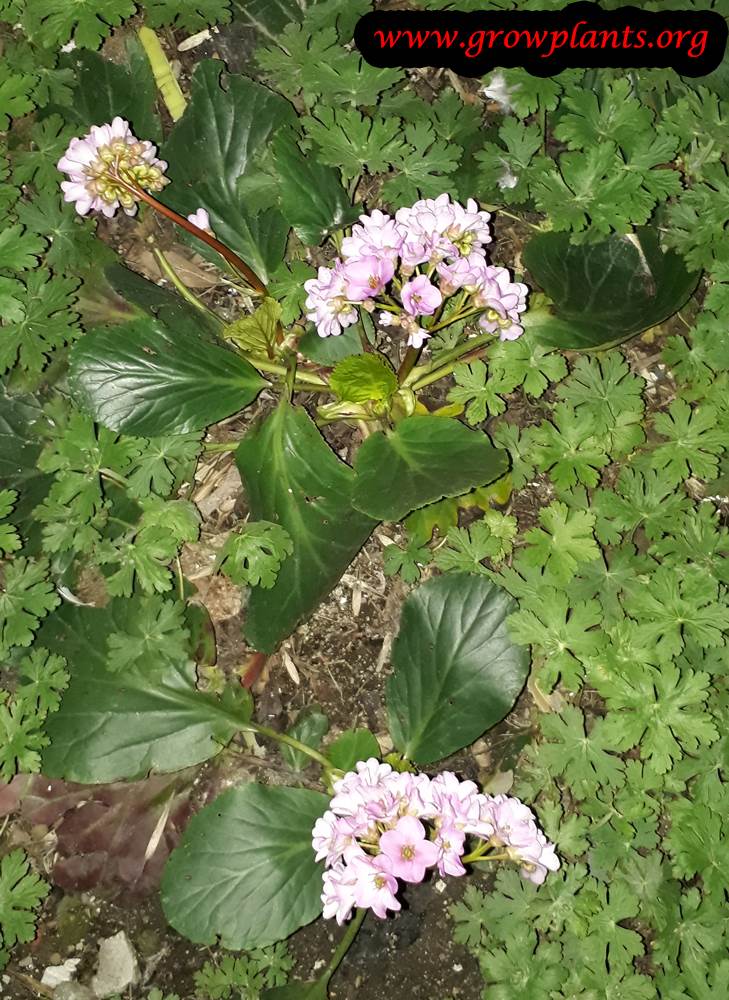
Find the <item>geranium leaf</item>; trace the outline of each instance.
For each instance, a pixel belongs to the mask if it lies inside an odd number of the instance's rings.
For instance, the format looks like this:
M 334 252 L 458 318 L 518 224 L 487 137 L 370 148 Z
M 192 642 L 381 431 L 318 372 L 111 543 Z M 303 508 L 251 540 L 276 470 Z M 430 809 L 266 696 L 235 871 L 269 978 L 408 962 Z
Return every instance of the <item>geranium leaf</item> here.
M 638 230 L 635 237 L 613 236 L 601 242 L 574 246 L 566 233 L 544 233 L 535 235 L 524 249 L 523 259 L 538 286 L 546 292 L 554 302 L 554 311 L 526 318 L 536 342 L 561 349 L 590 350 L 613 345 L 662 322 L 681 308 L 696 287 L 700 275 L 688 271 L 681 258 L 673 252 L 662 253 L 657 232 L 648 226 Z
M 507 472 L 508 460 L 506 452 L 494 448 L 485 434 L 468 429 L 457 421 L 431 415 L 414 415 L 404 419 L 390 432 L 376 432 L 367 439 L 358 451 L 355 461 L 356 478 L 353 499 L 354 507 L 380 520 L 398 521 L 415 509 L 443 498 L 460 495 L 472 488 L 493 482 Z
M 122 336 L 118 328 L 97 330 L 86 335 L 72 356 L 71 377 L 80 402 L 98 421 L 113 429 L 136 435 L 183 434 L 201 429 L 246 407 L 267 383 L 242 356 L 199 334 L 192 323 L 177 323 L 173 330 L 158 320 L 144 319 L 125 324 Z
M 352 509 L 351 499 L 354 476 L 351 469 L 332 452 L 303 408 L 293 407 L 284 401 L 264 422 L 250 429 L 235 455 L 246 488 L 253 517 L 281 525 L 293 540 L 293 553 L 283 561 L 274 585 L 269 589 L 254 586 L 250 595 L 245 630 L 246 639 L 257 649 L 269 653 L 312 611 L 335 584 L 375 526 L 375 521 Z
M 253 949 L 279 941 L 317 917 L 321 911 L 322 866 L 315 862 L 311 841 L 311 828 L 327 807 L 329 798 L 311 790 L 261 786 L 251 783 L 225 792 L 193 818 L 168 863 L 162 881 L 162 903 L 167 918 L 175 929 L 197 944 L 217 944 L 230 949 Z
M 92 784 L 142 776 L 151 769 L 161 772 L 175 771 L 215 756 L 237 729 L 236 720 L 214 699 L 196 690 L 195 665 L 188 659 L 158 664 L 155 670 L 135 663 L 115 674 L 107 664 L 107 637 L 125 631 L 130 613 L 129 601 L 116 599 L 104 608 L 73 607 L 65 603 L 41 630 L 39 642 L 65 657 L 71 680 L 60 707 L 45 724 L 50 743 L 43 757 L 43 774 Z
M 390 727 L 395 746 L 407 757 L 421 765 L 443 758 L 474 741 L 509 713 L 525 683 L 529 667 L 529 655 L 509 638 L 505 620 L 517 605 L 507 593 L 481 577 L 460 573 L 434 578 L 413 592 L 403 606 L 400 629 L 392 650 L 393 673 L 388 684 L 387 699 Z

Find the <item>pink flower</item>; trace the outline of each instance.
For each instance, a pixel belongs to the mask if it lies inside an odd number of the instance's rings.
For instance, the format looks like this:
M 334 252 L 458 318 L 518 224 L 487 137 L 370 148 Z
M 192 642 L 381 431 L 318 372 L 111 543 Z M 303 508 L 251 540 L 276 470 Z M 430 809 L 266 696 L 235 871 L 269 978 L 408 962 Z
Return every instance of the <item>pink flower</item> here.
M 383 854 L 391 860 L 393 873 L 407 882 L 418 883 L 423 880 L 427 868 L 436 864 L 439 854 L 439 848 L 427 839 L 425 827 L 419 820 L 411 816 L 403 816 L 396 824 L 394 828 L 383 833 L 380 838 L 380 848 Z
M 342 261 L 337 260 L 332 268 L 319 267 L 317 278 L 306 280 L 304 287 L 308 294 L 306 301 L 307 319 L 315 323 L 320 337 L 340 335 L 343 329 L 355 323 L 358 317 L 357 309 L 348 301 Z
M 405 269 L 411 269 L 421 263 L 435 263 L 449 256 L 458 256 L 458 249 L 445 234 L 450 227 L 456 223 L 456 215 L 448 194 L 444 193 L 436 199 L 424 199 L 417 202 L 412 207 L 398 209 L 395 216 L 402 238 L 401 257 Z
M 468 199 L 465 208 L 457 202 L 453 203 L 452 209 L 454 217 L 453 221 L 445 233 L 461 254 L 467 256 L 473 251 L 482 250 L 483 246 L 492 240 L 489 221 L 491 217 L 488 212 L 480 211 L 474 199 Z
M 438 828 L 434 843 L 438 850 L 437 867 L 441 876 L 449 875 L 457 877 L 465 874 L 466 870 L 460 859 L 464 852 L 465 833 L 454 826 L 443 825 Z
M 368 256 L 345 262 L 343 270 L 346 282 L 347 298 L 353 302 L 358 302 L 373 298 L 380 294 L 391 280 L 394 274 L 395 266 L 392 260 L 379 258 L 375 256 Z
M 401 905 L 394 895 L 398 888 L 398 882 L 393 873 L 393 865 L 386 856 L 381 855 L 374 858 L 364 856 L 353 858 L 348 868 L 356 878 L 354 886 L 354 897 L 356 905 L 361 908 L 370 907 L 379 918 L 386 918 L 387 910 L 400 911 Z
M 430 783 L 431 798 L 434 816 L 440 825 L 466 831 L 478 823 L 481 813 L 481 796 L 475 783 L 471 781 L 460 781 L 453 772 L 441 772 Z
M 516 340 L 524 331 L 518 321 L 520 315 L 526 308 L 527 286 L 521 283 L 512 282 L 508 271 L 504 268 L 489 265 L 484 270 L 474 297 L 474 302 L 477 306 L 485 307 L 485 312 L 479 319 L 479 325 L 488 332 L 498 332 L 501 340 Z
M 425 275 L 420 275 L 405 284 L 401 290 L 401 300 L 406 311 L 412 316 L 431 315 L 442 305 L 443 297 L 441 293 L 430 281 Z
M 156 148 L 151 142 L 138 140 L 132 133 L 128 122 L 116 116 L 111 123 L 100 126 L 92 126 L 88 134 L 81 138 L 73 138 L 57 165 L 58 170 L 68 175 L 69 180 L 61 182 L 65 202 L 75 203 L 76 211 L 83 216 L 95 210 L 111 218 L 121 206 L 129 216 L 136 212 L 138 197 L 132 189 L 136 187 L 159 192 L 169 180 L 163 176 L 168 164 L 156 157 Z
M 496 795 L 491 801 L 489 809 L 493 826 L 492 840 L 495 844 L 504 846 L 512 860 L 523 862 L 522 875 L 537 884 L 542 884 L 548 871 L 556 871 L 561 866 L 553 846 L 537 826 L 534 814 L 527 806 L 518 799 L 504 795 Z
M 358 879 L 356 871 L 340 861 L 326 871 L 323 877 L 323 889 L 321 897 L 323 908 L 322 914 L 325 919 L 336 918 L 338 924 L 342 924 L 347 920 L 356 904 L 355 889 Z
M 351 235 L 342 240 L 341 251 L 344 260 L 351 260 L 374 256 L 382 260 L 396 261 L 402 245 L 402 235 L 393 219 L 379 210 L 375 210 L 369 215 L 360 215 L 360 224 L 354 225 Z
M 326 866 L 331 866 L 341 859 L 347 859 L 357 853 L 361 853 L 361 849 L 358 844 L 353 829 L 355 825 L 352 821 L 344 817 L 337 817 L 334 812 L 328 811 L 316 821 L 312 833 L 312 845 L 316 853 L 315 861 L 325 860 Z
M 202 206 L 193 213 L 187 216 L 187 220 L 201 229 L 213 235 L 213 231 L 210 222 L 209 214 Z

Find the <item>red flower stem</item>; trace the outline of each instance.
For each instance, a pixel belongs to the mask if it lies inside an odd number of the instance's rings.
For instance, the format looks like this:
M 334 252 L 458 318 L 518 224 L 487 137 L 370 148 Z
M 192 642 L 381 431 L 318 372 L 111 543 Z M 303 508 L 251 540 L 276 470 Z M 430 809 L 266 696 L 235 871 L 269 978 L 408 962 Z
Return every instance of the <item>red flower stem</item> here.
M 248 283 L 253 290 L 262 295 L 267 295 L 267 287 L 255 273 L 239 256 L 209 233 L 195 225 L 187 219 L 160 202 L 146 191 L 117 177 L 119 181 L 139 198 L 149 204 L 153 209 L 208 245 L 223 257 Z

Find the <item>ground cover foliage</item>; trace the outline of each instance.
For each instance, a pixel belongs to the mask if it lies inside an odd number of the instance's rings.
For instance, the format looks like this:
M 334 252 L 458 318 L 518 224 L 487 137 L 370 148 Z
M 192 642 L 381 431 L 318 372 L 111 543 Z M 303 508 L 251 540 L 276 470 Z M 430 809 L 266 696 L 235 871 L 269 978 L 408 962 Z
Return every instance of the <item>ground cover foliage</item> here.
M 727 543 L 729 300 L 729 77 L 725 64 L 704 80 L 681 79 L 671 71 L 572 70 L 544 80 L 512 68 L 472 84 L 447 75 L 374 68 L 363 63 L 349 41 L 367 2 L 119 0 L 0 0 L 4 60 L 0 73 L 0 317 L 0 779 L 36 773 L 80 783 L 110 783 L 195 767 L 255 726 L 250 693 L 232 680 L 221 692 L 200 691 L 196 666 L 212 662 L 204 617 L 180 568 L 181 549 L 199 536 L 201 516 L 186 494 L 211 426 L 272 393 L 234 453 L 252 516 L 221 549 L 218 569 L 248 591 L 244 636 L 252 650 L 271 655 L 330 590 L 380 521 L 402 523 L 401 542 L 384 550 L 385 571 L 415 587 L 404 606 L 386 701 L 397 760 L 427 769 L 478 738 L 511 710 L 527 678 L 532 734 L 518 761 L 512 792 L 533 807 L 563 866 L 537 888 L 508 868 L 468 887 L 449 928 L 478 957 L 488 1000 L 701 1000 L 729 992 L 727 949 Z M 326 996 L 326 984 L 283 987 L 291 965 L 278 942 L 319 915 L 321 874 L 310 847 L 310 829 L 328 801 L 307 782 L 301 789 L 253 785 L 231 789 L 192 819 L 162 878 L 162 897 L 170 924 L 195 942 L 253 951 L 198 976 L 202 996 Z M 531 287 L 520 339 L 500 341 L 459 319 L 434 332 L 409 381 L 396 349 L 366 312 L 340 337 L 319 338 L 304 317 L 307 281 L 341 249 L 342 231 L 364 211 L 395 209 L 444 194 L 494 212 L 492 257 Z M 238 310 L 223 319 L 122 266 L 112 231 L 61 201 L 56 163 L 72 138 L 119 115 L 161 148 L 171 181 L 159 198 L 184 216 L 204 207 L 214 231 L 267 285 L 265 296 L 242 295 L 240 276 L 225 270 Z M 143 24 L 170 39 L 234 19 L 256 32 L 255 60 L 245 77 L 203 58 L 183 81 L 186 111 L 173 122 L 136 31 Z M 24 852 L 0 843 L 0 962 L 32 935 L 48 887 Z M 359 729 L 330 739 L 312 712 L 289 735 L 323 755 L 324 775 L 380 753 L 373 735 Z M 335 422 L 370 431 L 349 465 L 340 460 L 320 432 Z M 86 607 L 73 597 L 90 574 L 104 585 L 104 606 Z M 509 9 L 509 1 L 464 2 L 459 9 Z M 120 25 L 127 29 L 111 55 L 99 47 Z M 725 0 L 687 5 L 729 14 Z M 227 857 L 232 842 L 241 864 L 232 877 Z M 304 767 L 301 746 L 291 745 L 289 762 Z M 533 0 L 520 8 L 552 9 L 556 2 Z

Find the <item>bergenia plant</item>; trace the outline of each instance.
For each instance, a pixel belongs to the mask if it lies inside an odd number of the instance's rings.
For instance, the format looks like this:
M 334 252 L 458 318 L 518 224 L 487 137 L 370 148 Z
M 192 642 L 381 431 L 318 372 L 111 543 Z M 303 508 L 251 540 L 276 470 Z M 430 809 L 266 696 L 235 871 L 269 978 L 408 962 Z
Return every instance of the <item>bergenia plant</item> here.
M 107 0 L 106 4 L 8 0 L 0 3 L 0 784 L 0 977 L 42 995 L 39 964 L 62 920 L 54 885 L 120 893 L 160 891 L 172 957 L 176 933 L 213 953 L 195 981 L 198 996 L 320 1000 L 360 927 L 397 948 L 373 963 L 362 946 L 343 971 L 335 995 L 453 995 L 540 999 L 602 997 L 695 1000 L 728 995 L 726 830 L 727 368 L 729 113 L 722 71 L 691 79 L 667 69 L 569 69 L 549 79 L 504 66 L 480 81 L 440 71 L 369 66 L 353 43 L 356 20 L 372 3 L 286 0 Z M 286 937 L 304 978 L 321 967 L 310 941 L 337 940 L 319 980 L 286 984 Z M 169 957 L 154 972 L 167 992 L 190 993 Z M 499 8 L 553 8 L 553 0 L 499 1 Z M 95 51 L 114 28 L 113 62 Z M 443 0 L 422 0 L 423 17 L 438 17 Z
M 418 391 L 449 375 L 462 359 L 476 360 L 490 344 L 519 338 L 528 289 L 488 257 L 492 217 L 471 198 L 463 205 L 445 193 L 397 208 L 393 215 L 373 208 L 347 229 L 335 231 L 315 276 L 302 281 L 303 319 L 285 328 L 280 305 L 260 275 L 215 235 L 226 223 L 203 205 L 183 216 L 155 197 L 174 189 L 152 142 L 137 139 L 124 119 L 117 118 L 72 141 L 57 167 L 68 176 L 61 189 L 80 214 L 134 214 L 141 202 L 177 224 L 224 258 L 228 282 L 255 311 L 225 323 L 183 283 L 159 250 L 161 267 L 181 296 L 176 315 L 187 317 L 171 338 L 160 321 L 137 339 L 132 323 L 111 338 L 108 329 L 92 333 L 73 352 L 70 380 L 80 401 L 98 421 L 118 431 L 152 434 L 195 431 L 250 404 L 266 386 L 279 388 L 281 399 L 242 439 L 212 445 L 234 449 L 256 518 L 220 552 L 219 565 L 239 582 L 254 585 L 248 611 L 247 636 L 253 650 L 244 680 L 250 686 L 269 655 L 330 589 L 380 520 L 399 520 L 417 508 L 491 484 L 507 471 L 508 459 L 481 430 L 471 430 L 455 418 L 462 408 L 430 413 Z M 488 652 L 475 654 L 481 680 L 451 697 L 439 679 L 473 669 L 473 658 L 438 657 L 432 705 L 411 701 L 413 672 L 427 670 L 422 657 L 398 656 L 390 698 L 396 768 L 373 757 L 357 762 L 362 733 L 353 733 L 346 755 L 320 753 L 292 735 L 278 734 L 251 721 L 250 708 L 238 700 L 220 707 L 230 727 L 278 740 L 291 752 L 316 759 L 331 799 L 303 789 L 243 788 L 226 793 L 239 820 L 230 827 L 223 796 L 197 816 L 169 862 L 163 893 L 170 921 L 190 937 L 214 931 L 241 947 L 278 941 L 320 911 L 343 924 L 358 909 L 347 943 L 369 908 L 380 918 L 401 908 L 400 887 L 434 876 L 462 876 L 472 864 L 513 862 L 536 884 L 560 863 L 530 810 L 516 799 L 486 795 L 448 770 L 433 777 L 412 772 L 410 761 L 437 759 L 470 742 L 506 713 L 526 680 L 526 661 L 502 630 L 510 600 L 487 581 L 463 577 L 443 597 L 454 609 L 466 600 L 476 628 L 506 643 L 507 673 Z M 204 902 L 217 873 L 195 861 L 200 836 L 244 837 L 260 803 L 265 804 L 264 869 L 241 872 L 252 893 L 269 878 L 278 886 L 269 901 L 225 926 L 226 908 Z M 317 428 L 344 419 L 361 432 L 352 467 L 333 455 Z M 180 389 L 180 373 L 165 355 L 171 348 L 198 364 L 199 387 L 188 378 L 178 412 L 166 405 L 164 420 L 149 409 L 152 392 L 172 401 Z M 447 738 L 428 735 L 428 724 L 442 711 L 445 699 L 466 713 L 462 726 L 451 719 Z M 269 845 L 294 834 L 308 845 L 292 870 Z M 255 579 L 247 575 L 253 537 L 267 545 L 273 567 Z M 466 704 L 481 687 L 497 683 L 500 693 L 475 719 Z M 331 359 L 314 345 L 342 336 L 354 326 L 357 337 Z M 284 819 L 297 802 L 294 832 Z

